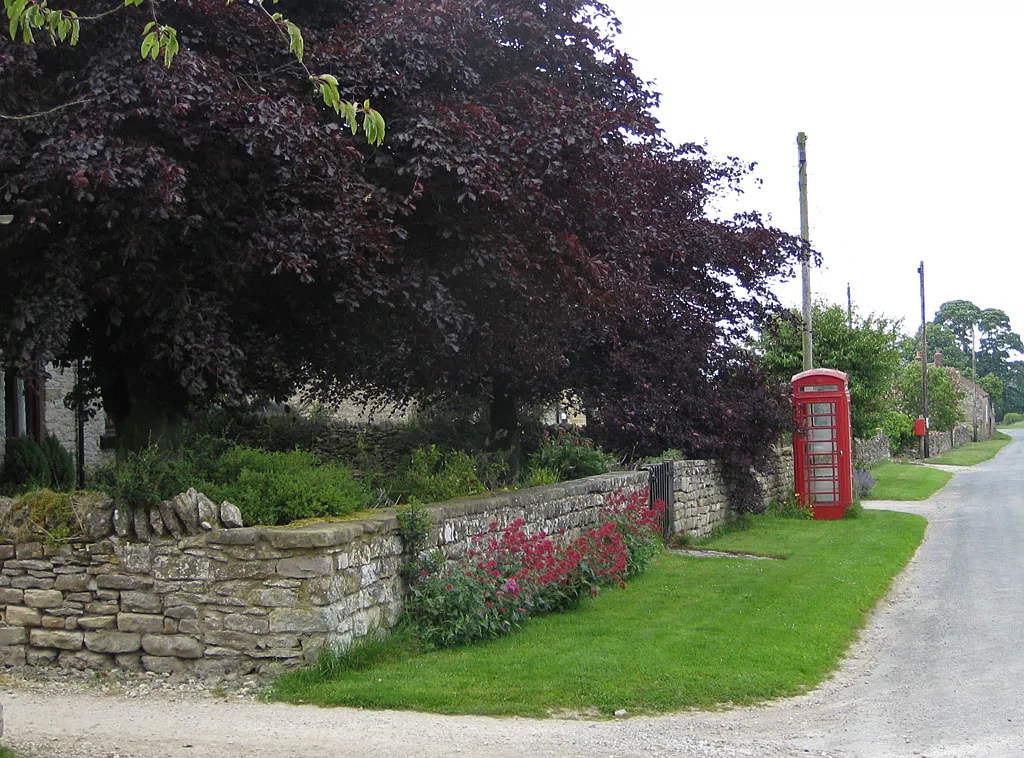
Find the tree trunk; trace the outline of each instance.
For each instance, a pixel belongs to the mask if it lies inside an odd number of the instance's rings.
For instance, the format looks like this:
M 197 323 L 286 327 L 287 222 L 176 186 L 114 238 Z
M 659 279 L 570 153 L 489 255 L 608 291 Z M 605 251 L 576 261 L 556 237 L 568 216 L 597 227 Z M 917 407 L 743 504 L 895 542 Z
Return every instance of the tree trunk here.
M 518 447 L 519 439 L 518 409 L 515 397 L 508 392 L 503 382 L 496 382 L 490 404 L 490 431 L 491 447 L 496 450 L 510 450 Z
M 130 411 L 125 415 L 113 415 L 117 444 L 117 460 L 122 461 L 129 453 L 136 452 L 154 444 L 167 449 L 178 447 L 181 443 L 183 418 L 150 399 L 136 398 L 130 402 Z

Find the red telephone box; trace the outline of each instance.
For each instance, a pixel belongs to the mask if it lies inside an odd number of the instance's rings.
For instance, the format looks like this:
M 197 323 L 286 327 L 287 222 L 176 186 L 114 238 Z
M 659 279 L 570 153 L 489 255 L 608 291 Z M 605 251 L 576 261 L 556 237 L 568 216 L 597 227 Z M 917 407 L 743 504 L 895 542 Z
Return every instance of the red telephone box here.
M 795 485 L 799 502 L 806 507 L 811 507 L 815 519 L 838 519 L 843 517 L 846 509 L 853 501 L 853 456 L 848 377 L 845 373 L 829 369 L 813 369 L 792 377 L 793 399 L 796 428 L 794 435 L 794 457 Z

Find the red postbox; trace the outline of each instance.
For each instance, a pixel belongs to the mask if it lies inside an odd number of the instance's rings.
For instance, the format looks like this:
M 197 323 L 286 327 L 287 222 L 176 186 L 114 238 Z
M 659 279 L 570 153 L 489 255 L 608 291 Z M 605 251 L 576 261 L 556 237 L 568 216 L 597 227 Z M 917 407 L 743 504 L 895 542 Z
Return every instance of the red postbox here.
M 853 501 L 853 454 L 848 377 L 845 373 L 829 369 L 815 369 L 798 374 L 792 378 L 793 401 L 796 426 L 794 437 L 794 457 L 795 485 L 799 502 L 806 507 L 811 507 L 815 519 L 838 519 L 843 517 L 846 509 Z

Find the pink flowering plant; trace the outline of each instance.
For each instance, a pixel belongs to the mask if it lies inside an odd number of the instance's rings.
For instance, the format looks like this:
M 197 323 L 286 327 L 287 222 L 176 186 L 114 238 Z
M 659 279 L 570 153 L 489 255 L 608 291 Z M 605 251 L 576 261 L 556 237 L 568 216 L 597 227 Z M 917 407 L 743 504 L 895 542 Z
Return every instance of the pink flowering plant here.
M 554 540 L 544 532 L 528 535 L 520 518 L 503 528 L 492 522 L 487 532 L 476 537 L 466 559 L 450 562 L 433 572 L 424 569 L 411 582 L 405 610 L 422 641 L 442 648 L 504 635 L 520 627 L 528 617 L 571 608 L 582 596 L 598 594 L 600 586 L 616 584 L 623 588 L 625 579 L 642 571 L 660 548 L 660 513 L 665 507 L 660 501 L 649 509 L 646 489 L 630 494 L 618 492 L 611 496 L 602 521 L 571 541 Z

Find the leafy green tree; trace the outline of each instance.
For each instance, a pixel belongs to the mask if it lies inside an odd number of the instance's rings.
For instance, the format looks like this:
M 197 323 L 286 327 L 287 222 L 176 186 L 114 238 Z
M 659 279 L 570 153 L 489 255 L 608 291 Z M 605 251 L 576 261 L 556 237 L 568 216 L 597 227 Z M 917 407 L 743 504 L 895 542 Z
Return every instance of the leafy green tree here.
M 936 350 L 941 350 L 944 364 L 958 369 L 963 375 L 970 376 L 971 354 L 961 349 L 952 331 L 945 325 L 930 321 L 926 326 L 928 354 L 931 358 Z M 901 362 L 904 365 L 920 359 L 921 341 L 921 330 L 919 326 L 913 337 L 907 337 L 902 340 L 900 348 Z
M 946 364 L 956 366 L 966 375 L 970 375 L 972 354 L 976 349 L 977 373 L 982 376 L 992 373 L 1002 377 L 1006 372 L 1012 352 L 1024 352 L 1024 346 L 1019 335 L 1012 330 L 1007 314 L 1002 310 L 993 308 L 982 309 L 967 300 L 954 300 L 942 304 L 935 315 L 934 323 L 947 329 L 952 336 L 958 349 L 956 354 L 951 355 L 943 349 Z M 933 346 L 931 329 L 928 330 L 929 353 Z M 979 339 L 975 345 L 975 330 Z M 933 347 L 940 347 L 938 341 Z
M 1001 407 L 1004 391 L 1005 393 L 1006 384 L 1003 379 L 993 373 L 980 377 L 977 384 L 990 395 L 994 408 L 998 411 Z
M 964 420 L 963 393 L 954 381 L 947 367 L 930 366 L 928 370 L 928 415 L 931 430 L 950 431 L 957 422 Z M 900 409 L 910 417 L 920 417 L 922 409 L 922 380 L 920 363 L 910 363 L 901 370 L 898 385 L 902 400 Z
M 900 322 L 875 314 L 862 317 L 855 313 L 851 326 L 846 309 L 838 305 L 819 302 L 814 305 L 812 315 L 816 367 L 832 368 L 847 373 L 850 378 L 853 432 L 856 437 L 870 437 L 882 423 L 884 413 L 893 409 L 893 388 L 900 364 Z M 785 381 L 802 370 L 802 338 L 799 317 L 794 312 L 790 318 L 777 319 L 761 335 L 755 347 L 762 366 L 769 374 Z

